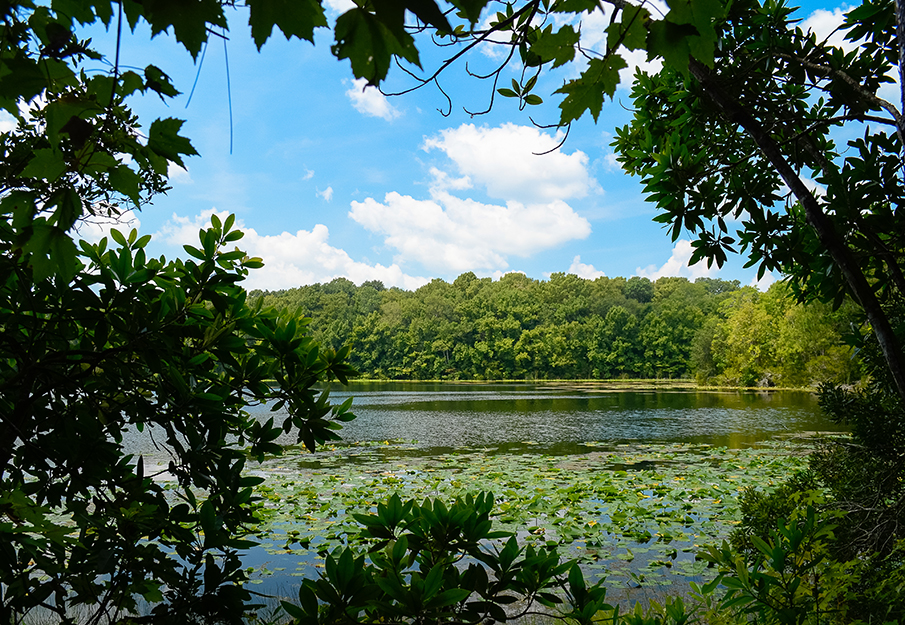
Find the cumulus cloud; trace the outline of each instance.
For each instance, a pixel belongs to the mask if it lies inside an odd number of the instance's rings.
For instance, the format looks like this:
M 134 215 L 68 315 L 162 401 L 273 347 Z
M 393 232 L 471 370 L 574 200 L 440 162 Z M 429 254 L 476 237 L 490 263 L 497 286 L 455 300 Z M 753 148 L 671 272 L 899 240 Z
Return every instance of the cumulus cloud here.
M 578 214 L 563 200 L 586 195 L 597 187 L 587 170 L 588 158 L 582 151 L 568 154 L 556 149 L 549 155 L 537 156 L 531 153 L 556 148 L 559 136 L 545 134 L 534 128 L 507 124 L 493 129 L 466 124 L 426 139 L 423 148 L 427 151 L 438 149 L 447 155 L 456 171 L 451 173 L 436 167 L 430 168 L 429 198 L 417 198 L 395 192 L 387 193 L 382 202 L 373 198 L 352 202 L 349 216 L 368 230 L 383 236 L 386 245 L 398 251 L 397 262 L 414 261 L 444 275 L 465 271 L 492 272 L 508 269 L 508 256 L 526 257 L 539 251 L 555 247 L 572 240 L 585 238 L 592 232 L 589 222 Z M 487 195 L 503 202 L 486 203 L 452 194 L 475 188 L 485 190 Z
M 385 235 L 386 244 L 398 250 L 401 258 L 414 260 L 435 271 L 446 273 L 458 273 L 463 271 L 504 269 L 508 267 L 507 255 L 524 257 L 541 250 L 557 246 L 570 240 L 586 238 L 591 232 L 590 224 L 576 213 L 564 202 L 558 200 L 545 204 L 526 205 L 513 201 L 504 206 L 484 204 L 470 199 L 462 199 L 441 191 L 435 191 L 431 200 L 422 200 L 392 192 L 388 193 L 382 203 L 369 198 L 362 202 L 353 202 L 349 216 L 370 231 Z
M 568 155 L 557 147 L 562 139 L 561 133 L 547 134 L 534 127 L 507 123 L 495 128 L 465 124 L 458 127 L 443 130 L 437 135 L 426 139 L 423 145 L 425 151 L 439 149 L 451 159 L 461 175 L 468 177 L 471 183 L 484 187 L 489 197 L 531 204 L 585 197 L 590 193 L 599 191 L 599 186 L 588 171 L 588 155 L 577 150 Z M 552 150 L 549 154 L 539 154 Z
M 413 290 L 430 281 L 426 278 L 405 274 L 398 265 L 371 265 L 353 260 L 344 250 L 331 246 L 328 242 L 329 232 L 326 226 L 318 224 L 309 231 L 299 230 L 294 233 L 284 232 L 277 235 L 264 235 L 238 221 L 236 227 L 246 234 L 235 245 L 252 256 L 261 257 L 265 264 L 265 269 L 252 271 L 244 283 L 246 287 L 271 290 L 291 288 L 307 284 L 328 282 L 337 277 L 344 277 L 358 284 L 370 280 L 381 280 L 384 284 Z M 210 209 L 192 217 L 185 217 L 174 214 L 156 235 L 172 245 L 198 245 L 198 230 L 209 225 L 211 215 L 216 214 L 222 219 L 227 218 L 228 212 Z
M 832 10 L 822 9 L 817 9 L 799 24 L 803 32 L 812 31 L 816 36 L 818 41 L 827 40 L 829 44 L 851 51 L 857 48 L 857 43 L 846 41 L 843 32 L 839 30 L 843 23 L 845 13 L 851 8 L 845 5 Z
M 302 178 L 302 180 L 309 180 L 313 178 L 315 174 L 316 173 L 312 170 L 305 168 L 305 173 Z
M 573 274 L 585 279 L 592 280 L 606 275 L 603 271 L 597 270 L 593 265 L 581 263 L 579 255 L 576 255 L 567 271 L 568 274 Z
M 667 276 L 686 277 L 693 280 L 700 277 L 712 277 L 717 273 L 718 269 L 715 264 L 708 268 L 705 260 L 692 266 L 688 265 L 693 249 L 690 241 L 682 239 L 676 242 L 671 257 L 658 269 L 655 264 L 644 268 L 636 268 L 636 275 L 654 280 Z
M 174 163 L 169 163 L 167 175 L 170 183 L 173 184 L 192 184 L 193 182 L 190 174 L 187 169 L 181 167 Z
M 366 80 L 361 77 L 352 81 L 352 87 L 346 93 L 355 109 L 364 115 L 381 118 L 387 121 L 391 121 L 401 115 L 400 111 L 391 105 L 386 97 L 377 88 L 368 86 Z
M 750 285 L 758 289 L 759 291 L 764 292 L 776 281 L 776 277 L 772 273 L 768 271 L 758 280 L 756 276 L 751 280 Z
M 0 110 L 0 133 L 5 133 L 13 131 L 17 126 L 17 121 L 15 117 L 8 112 L 4 110 Z
M 322 191 L 318 190 L 316 192 L 317 196 L 321 197 L 327 202 L 331 201 L 334 192 L 332 186 L 328 186 L 327 188 Z

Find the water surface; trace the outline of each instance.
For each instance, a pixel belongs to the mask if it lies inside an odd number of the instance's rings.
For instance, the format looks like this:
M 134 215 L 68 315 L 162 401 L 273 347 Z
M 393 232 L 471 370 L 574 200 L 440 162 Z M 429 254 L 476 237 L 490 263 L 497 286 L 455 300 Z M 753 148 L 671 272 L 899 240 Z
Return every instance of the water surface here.
M 584 447 L 579 443 L 596 442 L 702 443 L 738 449 L 779 435 L 792 435 L 807 432 L 836 432 L 845 430 L 823 417 L 813 393 L 794 391 L 720 391 L 689 389 L 630 389 L 589 384 L 499 384 L 390 382 L 382 383 L 357 383 L 331 391 L 331 399 L 337 404 L 352 395 L 356 420 L 345 425 L 340 436 L 349 441 L 377 441 L 399 439 L 416 442 L 421 448 L 442 450 L 474 446 L 492 446 L 513 450 L 526 444 L 539 445 L 549 453 L 580 453 Z

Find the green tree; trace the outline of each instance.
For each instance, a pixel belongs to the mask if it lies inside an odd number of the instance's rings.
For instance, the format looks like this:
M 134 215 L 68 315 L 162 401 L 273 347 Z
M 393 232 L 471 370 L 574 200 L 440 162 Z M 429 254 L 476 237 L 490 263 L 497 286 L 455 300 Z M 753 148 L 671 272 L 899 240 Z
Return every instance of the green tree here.
M 246 578 L 239 558 L 256 506 L 251 489 L 260 479 L 242 474 L 247 461 L 280 452 L 277 436 L 290 432 L 307 447 L 335 438 L 339 423 L 352 417 L 348 404 L 333 406 L 313 385 L 330 377 L 344 380 L 352 371 L 343 362 L 348 350 L 322 350 L 307 334 L 306 322 L 249 304 L 240 281 L 262 262 L 226 247 L 241 238 L 231 217 L 202 231 L 198 245 L 185 247 L 192 260 L 170 262 L 145 256 L 149 237 L 115 232 L 95 245 L 74 240 L 73 228 L 82 218 L 115 216 L 165 190 L 167 169 L 195 152 L 176 119 L 138 120 L 128 107 L 128 97 L 139 92 L 171 97 L 178 92 L 160 68 L 126 69 L 114 57 L 110 73 L 86 73 L 84 62 L 101 58 L 88 41 L 77 38 L 77 26 L 102 22 L 122 36 L 143 19 L 155 35 L 169 30 L 195 56 L 213 28 L 226 27 L 226 3 L 206 0 L 182 4 L 100 0 L 44 3 L 21 0 L 0 4 L 0 107 L 15 117 L 18 126 L 0 139 L 0 621 L 18 624 L 37 608 L 50 611 L 63 623 L 73 622 L 69 606 L 84 605 L 88 622 L 113 621 L 134 611 L 137 596 L 155 604 L 151 618 L 161 621 L 239 620 L 251 595 L 241 584 Z M 287 36 L 313 37 L 313 27 L 325 23 L 321 6 L 312 3 L 302 12 L 272 11 L 272 3 L 258 2 L 248 13 L 254 39 L 261 45 L 277 24 Z M 165 467 L 153 466 L 126 452 L 126 437 L 144 432 L 172 459 Z M 248 409 L 268 402 L 287 411 L 281 423 L 253 418 Z M 155 476 L 169 472 L 176 481 L 169 494 Z
M 772 270 L 788 276 L 798 295 L 840 304 L 848 294 L 860 305 L 880 346 L 895 388 L 905 398 L 905 379 L 901 343 L 887 308 L 905 293 L 901 207 L 903 200 L 903 135 L 905 124 L 901 109 L 877 96 L 880 88 L 888 81 L 899 56 L 893 1 L 868 0 L 848 13 L 842 30 L 854 51 L 845 51 L 802 31 L 785 2 L 734 2 L 712 26 L 721 43 L 711 59 L 695 54 L 686 67 L 668 66 L 656 76 L 638 75 L 633 88 L 635 119 L 618 133 L 615 146 L 625 170 L 641 177 L 649 197 L 662 211 L 657 220 L 671 226 L 674 240 L 685 230 L 697 237 L 692 260 L 722 263 L 728 254 L 740 249 L 761 272 Z M 730 220 L 742 221 L 738 232 L 730 233 Z M 825 191 L 817 194 L 807 180 L 815 180 Z M 838 147 L 838 137 L 852 137 Z
M 246 576 L 237 553 L 252 543 L 243 538 L 254 521 L 255 501 L 250 488 L 262 480 L 242 474 L 247 460 L 281 452 L 275 438 L 288 431 L 311 450 L 316 443 L 337 438 L 338 423 L 352 418 L 348 403 L 334 407 L 314 386 L 319 380 L 344 379 L 352 372 L 342 361 L 348 351 L 321 350 L 306 334 L 306 322 L 248 305 L 240 281 L 261 261 L 225 248 L 242 234 L 232 229 L 233 216 L 221 223 L 215 216 L 211 227 L 201 232 L 199 247 L 186 246 L 193 260 L 170 262 L 146 258 L 144 248 L 151 237 L 111 232 L 115 245 L 81 243 L 72 278 L 38 277 L 20 256 L 6 253 L 0 259 L 5 278 L 0 286 L 0 496 L 0 620 L 16 624 L 37 607 L 47 608 L 68 624 L 70 605 L 84 605 L 91 621 L 133 613 L 137 596 L 156 603 L 154 618 L 184 620 L 239 617 L 251 596 L 241 585 Z M 144 432 L 170 458 L 168 466 L 153 466 L 127 452 L 128 438 Z M 253 418 L 248 409 L 271 401 L 287 409 L 281 423 Z M 172 491 L 154 478 L 164 472 L 176 480 Z

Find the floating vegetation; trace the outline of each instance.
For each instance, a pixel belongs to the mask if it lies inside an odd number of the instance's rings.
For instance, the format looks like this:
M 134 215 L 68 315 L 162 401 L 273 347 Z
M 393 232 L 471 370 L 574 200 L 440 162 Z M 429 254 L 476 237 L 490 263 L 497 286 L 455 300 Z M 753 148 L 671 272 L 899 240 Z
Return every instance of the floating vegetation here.
M 698 546 L 722 540 L 738 520 L 737 499 L 741 490 L 749 487 L 769 489 L 806 464 L 806 442 L 784 440 L 741 449 L 685 444 L 586 445 L 587 454 L 553 455 L 537 452 L 499 453 L 493 448 L 463 448 L 427 456 L 410 442 L 397 441 L 336 445 L 314 454 L 292 452 L 264 464 L 259 473 L 267 478 L 256 490 L 263 500 L 257 532 L 277 567 L 284 568 L 293 560 L 294 574 L 312 575 L 322 562 L 322 555 L 339 544 L 355 544 L 360 527 L 351 514 L 371 512 L 395 493 L 404 499 L 440 498 L 450 500 L 465 493 L 492 492 L 497 500 L 494 518 L 497 528 L 515 532 L 521 541 L 542 545 L 558 545 L 562 553 L 578 559 L 590 574 L 605 575 L 614 583 L 635 584 L 639 580 L 664 586 L 677 576 L 700 580 L 705 566 L 693 558 Z

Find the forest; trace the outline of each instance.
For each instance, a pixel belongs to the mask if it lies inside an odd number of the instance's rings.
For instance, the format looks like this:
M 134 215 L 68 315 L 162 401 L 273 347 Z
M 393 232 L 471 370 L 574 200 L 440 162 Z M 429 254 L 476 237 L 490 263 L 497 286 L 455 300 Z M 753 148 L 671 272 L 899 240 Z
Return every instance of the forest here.
M 858 328 L 856 309 L 849 302 L 835 310 L 828 303 L 798 303 L 787 283 L 774 283 L 766 292 L 717 278 L 662 277 L 653 282 L 645 277 L 584 279 L 573 274 L 553 273 L 548 280 L 534 280 L 520 273 L 508 273 L 496 281 L 467 272 L 449 283 L 439 278 L 414 291 L 385 287 L 377 280 L 356 286 L 346 278 L 280 291 L 252 291 L 249 297 L 299 318 L 310 317 L 309 331 L 318 342 L 335 350 L 351 345 L 349 361 L 365 378 L 394 379 L 524 380 L 641 378 L 646 379 L 694 378 L 701 385 L 808 387 L 826 383 L 852 383 L 860 377 L 858 360 L 844 339 Z
M 905 4 L 864 0 L 844 14 L 841 45 L 803 29 L 785 2 L 671 0 L 663 13 L 621 0 L 360 1 L 329 23 L 324 2 L 278 0 L 13 0 L 0 3 L 0 106 L 15 122 L 0 135 L 0 622 L 81 625 L 292 623 L 300 625 L 456 625 L 516 621 L 513 604 L 544 606 L 543 618 L 579 625 L 683 625 L 687 623 L 905 623 L 905 188 L 905 117 L 901 104 L 881 99 L 881 87 L 905 82 Z M 241 282 L 264 263 L 232 245 L 244 237 L 234 214 L 212 220 L 177 260 L 149 257 L 150 235 L 114 230 L 94 244 L 78 237 L 79 226 L 96 217 L 118 218 L 167 191 L 169 174 L 197 152 L 176 118 L 151 119 L 131 107 L 140 93 L 170 101 L 179 91 L 160 67 L 121 63 L 118 44 L 107 71 L 88 71 L 104 55 L 83 35 L 88 25 L 148 37 L 170 37 L 194 59 L 241 19 L 258 49 L 274 34 L 314 42 L 315 29 L 328 27 L 335 38 L 330 50 L 357 78 L 378 86 L 397 65 L 420 85 L 433 85 L 465 51 L 498 44 L 505 52 L 496 72 L 473 77 L 523 108 L 539 102 L 539 74 L 572 63 L 570 78 L 548 96 L 558 100 L 563 131 L 586 113 L 596 121 L 635 51 L 663 64 L 655 74 L 637 73 L 632 80 L 630 124 L 617 130 L 612 146 L 624 171 L 638 178 L 673 240 L 691 235 L 692 261 L 723 266 L 730 253 L 785 280 L 764 293 L 717 280 L 582 278 L 557 273 L 542 282 L 513 273 L 496 282 L 466 273 L 450 284 L 437 280 L 412 293 L 342 280 L 275 294 L 247 293 Z M 313 452 L 335 443 L 343 423 L 353 420 L 352 398 L 333 404 L 325 385 L 347 382 L 354 368 L 369 376 L 394 378 L 689 377 L 725 384 L 808 385 L 862 379 L 860 386 L 820 385 L 819 406 L 830 420 L 851 430 L 849 438 L 821 440 L 799 472 L 788 465 L 745 491 L 727 481 L 746 469 L 715 448 L 701 463 L 732 470 L 721 488 L 710 471 L 696 479 L 631 471 L 640 482 L 602 484 L 592 497 L 569 484 L 545 498 L 513 473 L 508 488 L 530 496 L 530 515 L 577 527 L 568 514 L 582 502 L 627 501 L 621 519 L 633 521 L 646 512 L 640 501 L 673 499 L 689 507 L 677 522 L 699 536 L 701 501 L 738 498 L 737 531 L 724 543 L 692 546 L 716 577 L 686 594 L 624 612 L 607 603 L 605 580 L 594 582 L 557 550 L 565 535 L 529 544 L 526 528 L 506 529 L 512 505 L 487 490 L 443 496 L 427 477 L 428 495 L 371 499 L 339 546 L 323 556 L 321 573 L 260 617 L 245 555 L 272 497 L 294 507 L 303 496 L 317 505 L 349 488 L 330 467 L 324 480 L 271 484 L 251 467 L 280 455 Z M 611 11 L 596 51 L 581 45 L 581 30 L 599 10 Z M 128 445 L 134 432 L 147 433 L 167 464 L 153 465 Z M 458 50 L 434 69 L 419 49 Z M 689 467 L 685 449 L 670 451 L 673 466 Z M 513 88 L 497 88 L 497 78 L 511 69 Z M 273 410 L 260 420 L 250 412 L 261 405 Z M 668 547 L 672 536 L 643 535 Z

